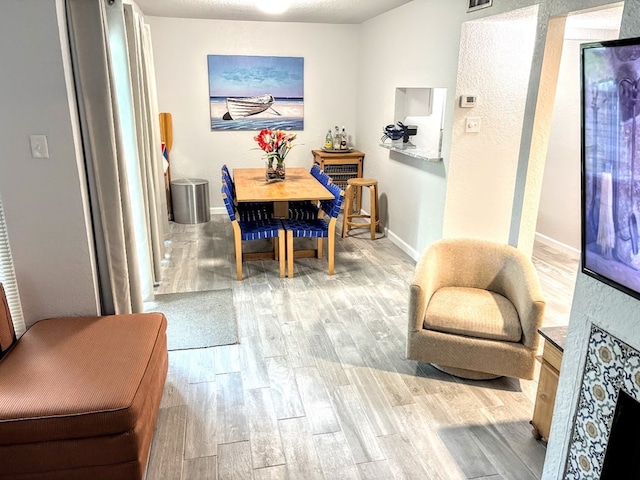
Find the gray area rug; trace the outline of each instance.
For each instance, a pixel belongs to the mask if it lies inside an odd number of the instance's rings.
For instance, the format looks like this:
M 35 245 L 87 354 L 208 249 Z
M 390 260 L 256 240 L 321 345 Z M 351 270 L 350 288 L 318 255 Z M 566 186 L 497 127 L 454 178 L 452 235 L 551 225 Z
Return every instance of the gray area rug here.
M 168 323 L 167 334 L 168 350 L 179 350 L 201 348 L 223 345 L 235 344 L 238 340 L 234 305 L 231 288 L 211 291 L 164 294 L 155 295 L 155 301 L 144 302 L 145 312 L 161 312 L 165 314 Z

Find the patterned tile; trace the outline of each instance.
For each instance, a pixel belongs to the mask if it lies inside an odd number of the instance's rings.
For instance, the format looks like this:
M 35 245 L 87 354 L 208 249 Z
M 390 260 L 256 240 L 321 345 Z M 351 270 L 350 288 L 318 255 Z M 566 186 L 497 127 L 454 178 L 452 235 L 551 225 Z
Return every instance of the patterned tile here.
M 640 352 L 639 352 L 602 329 L 592 325 L 576 417 L 574 425 L 564 477 L 567 480 L 582 480 L 599 479 L 601 472 L 619 392 L 621 388 L 634 398 L 640 402 Z

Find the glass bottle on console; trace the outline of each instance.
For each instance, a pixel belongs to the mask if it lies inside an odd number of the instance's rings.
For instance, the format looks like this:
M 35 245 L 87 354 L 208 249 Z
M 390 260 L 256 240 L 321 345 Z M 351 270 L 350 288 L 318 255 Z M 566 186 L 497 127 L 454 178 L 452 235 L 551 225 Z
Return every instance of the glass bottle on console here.
M 333 144 L 333 149 L 335 150 L 339 150 L 340 148 L 341 138 L 338 126 L 337 125 L 334 127 Z
M 346 150 L 348 149 L 347 142 L 347 134 L 344 126 L 343 125 L 341 133 L 340 150 Z
M 329 129 L 326 135 L 325 140 L 325 149 L 331 150 L 332 148 L 333 150 L 333 138 L 331 133 L 331 129 Z

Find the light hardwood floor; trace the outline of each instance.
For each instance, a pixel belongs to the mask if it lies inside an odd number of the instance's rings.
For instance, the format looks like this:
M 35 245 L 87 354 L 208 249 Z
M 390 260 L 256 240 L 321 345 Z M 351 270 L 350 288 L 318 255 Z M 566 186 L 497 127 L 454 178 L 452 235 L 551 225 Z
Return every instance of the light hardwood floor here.
M 267 479 L 540 479 L 546 447 L 533 438 L 530 425 L 536 382 L 502 378 L 491 381 L 467 381 L 446 375 L 427 364 L 404 359 L 408 292 L 415 262 L 384 237 L 372 242 L 366 230 L 346 239 L 336 238 L 336 274 L 327 276 L 327 258 L 296 260 L 294 279 L 279 279 L 276 261 L 245 262 L 243 282 L 235 281 L 232 234 L 227 216 L 215 216 L 205 225 L 174 225 L 159 293 L 232 288 L 240 342 L 230 346 L 169 352 L 169 371 L 150 456 L 147 480 Z M 549 325 L 567 323 L 576 264 L 546 246 L 536 246 L 536 262 L 545 292 L 551 300 L 548 311 Z

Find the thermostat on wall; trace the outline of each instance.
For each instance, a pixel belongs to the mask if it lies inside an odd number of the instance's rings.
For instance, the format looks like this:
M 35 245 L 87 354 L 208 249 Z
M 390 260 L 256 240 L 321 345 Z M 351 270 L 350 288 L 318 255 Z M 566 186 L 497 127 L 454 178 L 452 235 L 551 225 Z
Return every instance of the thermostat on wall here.
M 476 106 L 477 97 L 474 95 L 461 95 L 460 98 L 460 107 L 465 108 L 471 108 Z

